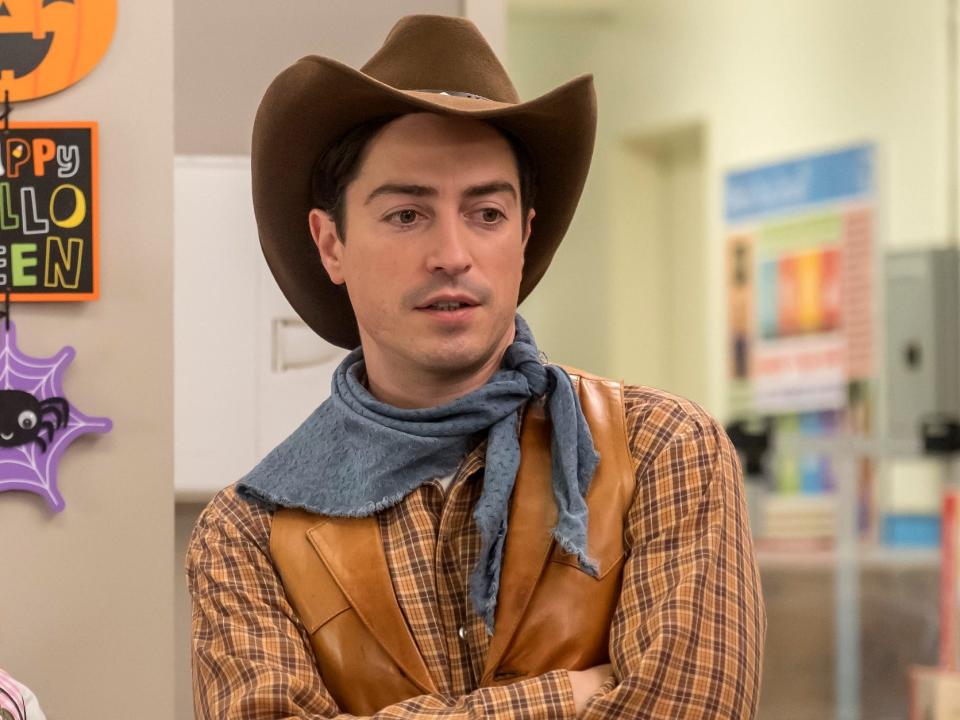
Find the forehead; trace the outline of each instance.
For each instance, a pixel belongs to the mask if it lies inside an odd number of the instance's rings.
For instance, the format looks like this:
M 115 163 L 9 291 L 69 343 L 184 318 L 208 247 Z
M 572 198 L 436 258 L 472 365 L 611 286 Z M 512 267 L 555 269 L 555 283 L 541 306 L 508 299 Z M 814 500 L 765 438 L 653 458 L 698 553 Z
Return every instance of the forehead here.
M 489 179 L 515 179 L 517 175 L 516 159 L 508 141 L 497 129 L 487 123 L 472 119 L 427 113 L 416 113 L 402 116 L 384 126 L 370 141 L 365 149 L 358 180 L 383 180 L 385 175 L 438 175 L 476 180 L 480 176 L 490 175 Z

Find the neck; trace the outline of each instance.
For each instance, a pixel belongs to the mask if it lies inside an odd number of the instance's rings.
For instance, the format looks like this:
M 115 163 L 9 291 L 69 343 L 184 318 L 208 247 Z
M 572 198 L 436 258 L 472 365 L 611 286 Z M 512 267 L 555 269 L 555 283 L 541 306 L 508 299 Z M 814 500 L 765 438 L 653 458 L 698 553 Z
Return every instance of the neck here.
M 411 369 L 397 370 L 374 355 L 365 358 L 368 390 L 376 399 L 398 408 L 411 409 L 433 407 L 445 404 L 470 393 L 486 384 L 499 368 L 506 349 L 513 342 L 514 332 L 510 331 L 490 356 L 479 365 L 457 370 L 447 368 L 435 369 Z

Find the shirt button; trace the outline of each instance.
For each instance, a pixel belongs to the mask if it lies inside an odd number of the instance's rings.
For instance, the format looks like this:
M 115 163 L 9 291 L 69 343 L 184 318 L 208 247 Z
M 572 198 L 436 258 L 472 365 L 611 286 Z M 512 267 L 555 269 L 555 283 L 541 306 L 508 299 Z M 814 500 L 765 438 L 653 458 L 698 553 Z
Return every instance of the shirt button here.
M 465 640 L 465 629 L 462 625 L 458 630 L 458 634 L 461 640 Z

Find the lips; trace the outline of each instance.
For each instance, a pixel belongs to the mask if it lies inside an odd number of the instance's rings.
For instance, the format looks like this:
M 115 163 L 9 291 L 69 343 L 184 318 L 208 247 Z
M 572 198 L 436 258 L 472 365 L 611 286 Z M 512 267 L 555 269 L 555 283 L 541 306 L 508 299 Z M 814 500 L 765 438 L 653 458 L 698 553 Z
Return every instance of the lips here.
M 432 297 L 422 304 L 417 307 L 418 310 L 428 310 L 440 312 L 452 312 L 477 306 L 479 303 L 473 298 L 467 295 L 453 294 L 445 294 Z
M 440 326 L 446 328 L 462 328 L 471 321 L 480 306 L 479 302 L 471 296 L 464 294 L 447 292 L 435 295 L 416 308 L 418 312 Z
M 28 74 L 37 68 L 46 56 L 53 40 L 54 33 L 48 31 L 42 38 L 36 39 L 29 33 L 0 33 L 0 73 L 5 70 L 12 70 L 15 79 Z
M 451 311 L 458 310 L 465 307 L 471 307 L 473 306 L 457 302 L 441 302 L 429 305 L 426 307 L 420 309 L 427 309 L 441 311 Z

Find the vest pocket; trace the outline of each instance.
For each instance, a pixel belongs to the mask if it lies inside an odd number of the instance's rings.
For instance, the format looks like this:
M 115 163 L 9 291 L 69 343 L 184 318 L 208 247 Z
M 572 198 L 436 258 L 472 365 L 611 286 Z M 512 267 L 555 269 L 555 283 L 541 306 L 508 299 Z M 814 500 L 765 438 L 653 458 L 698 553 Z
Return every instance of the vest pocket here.
M 595 578 L 580 569 L 576 556 L 555 547 L 541 576 L 515 635 L 492 677 L 495 682 L 501 682 L 496 675 L 509 671 L 519 671 L 531 676 L 560 668 L 581 670 L 609 661 L 609 640 L 611 621 L 620 596 L 624 553 L 596 557 L 601 573 L 601 578 Z
M 410 680 L 365 625 L 353 608 L 348 606 L 339 612 L 325 617 L 324 621 L 309 635 L 319 673 L 327 690 L 335 700 L 340 711 L 353 715 L 368 716 L 389 705 L 420 695 L 423 691 Z
M 317 618 L 307 629 L 308 633 L 312 634 L 341 614 L 351 609 L 349 605 L 348 606 L 333 612 L 325 617 Z
M 595 580 L 601 580 L 612 570 L 619 567 L 622 563 L 625 557 L 625 553 L 622 548 L 618 551 L 606 552 L 602 557 L 593 557 L 591 558 L 598 563 L 599 575 Z M 559 543 L 555 543 L 549 559 L 551 563 L 556 563 L 569 566 L 579 570 L 583 572 L 578 558 L 575 554 L 566 552 Z M 589 577 L 593 577 L 588 574 L 584 572 Z
M 305 628 L 311 635 L 336 617 L 353 608 L 348 600 L 332 583 L 322 595 L 318 595 L 298 604 L 297 611 L 300 615 Z

